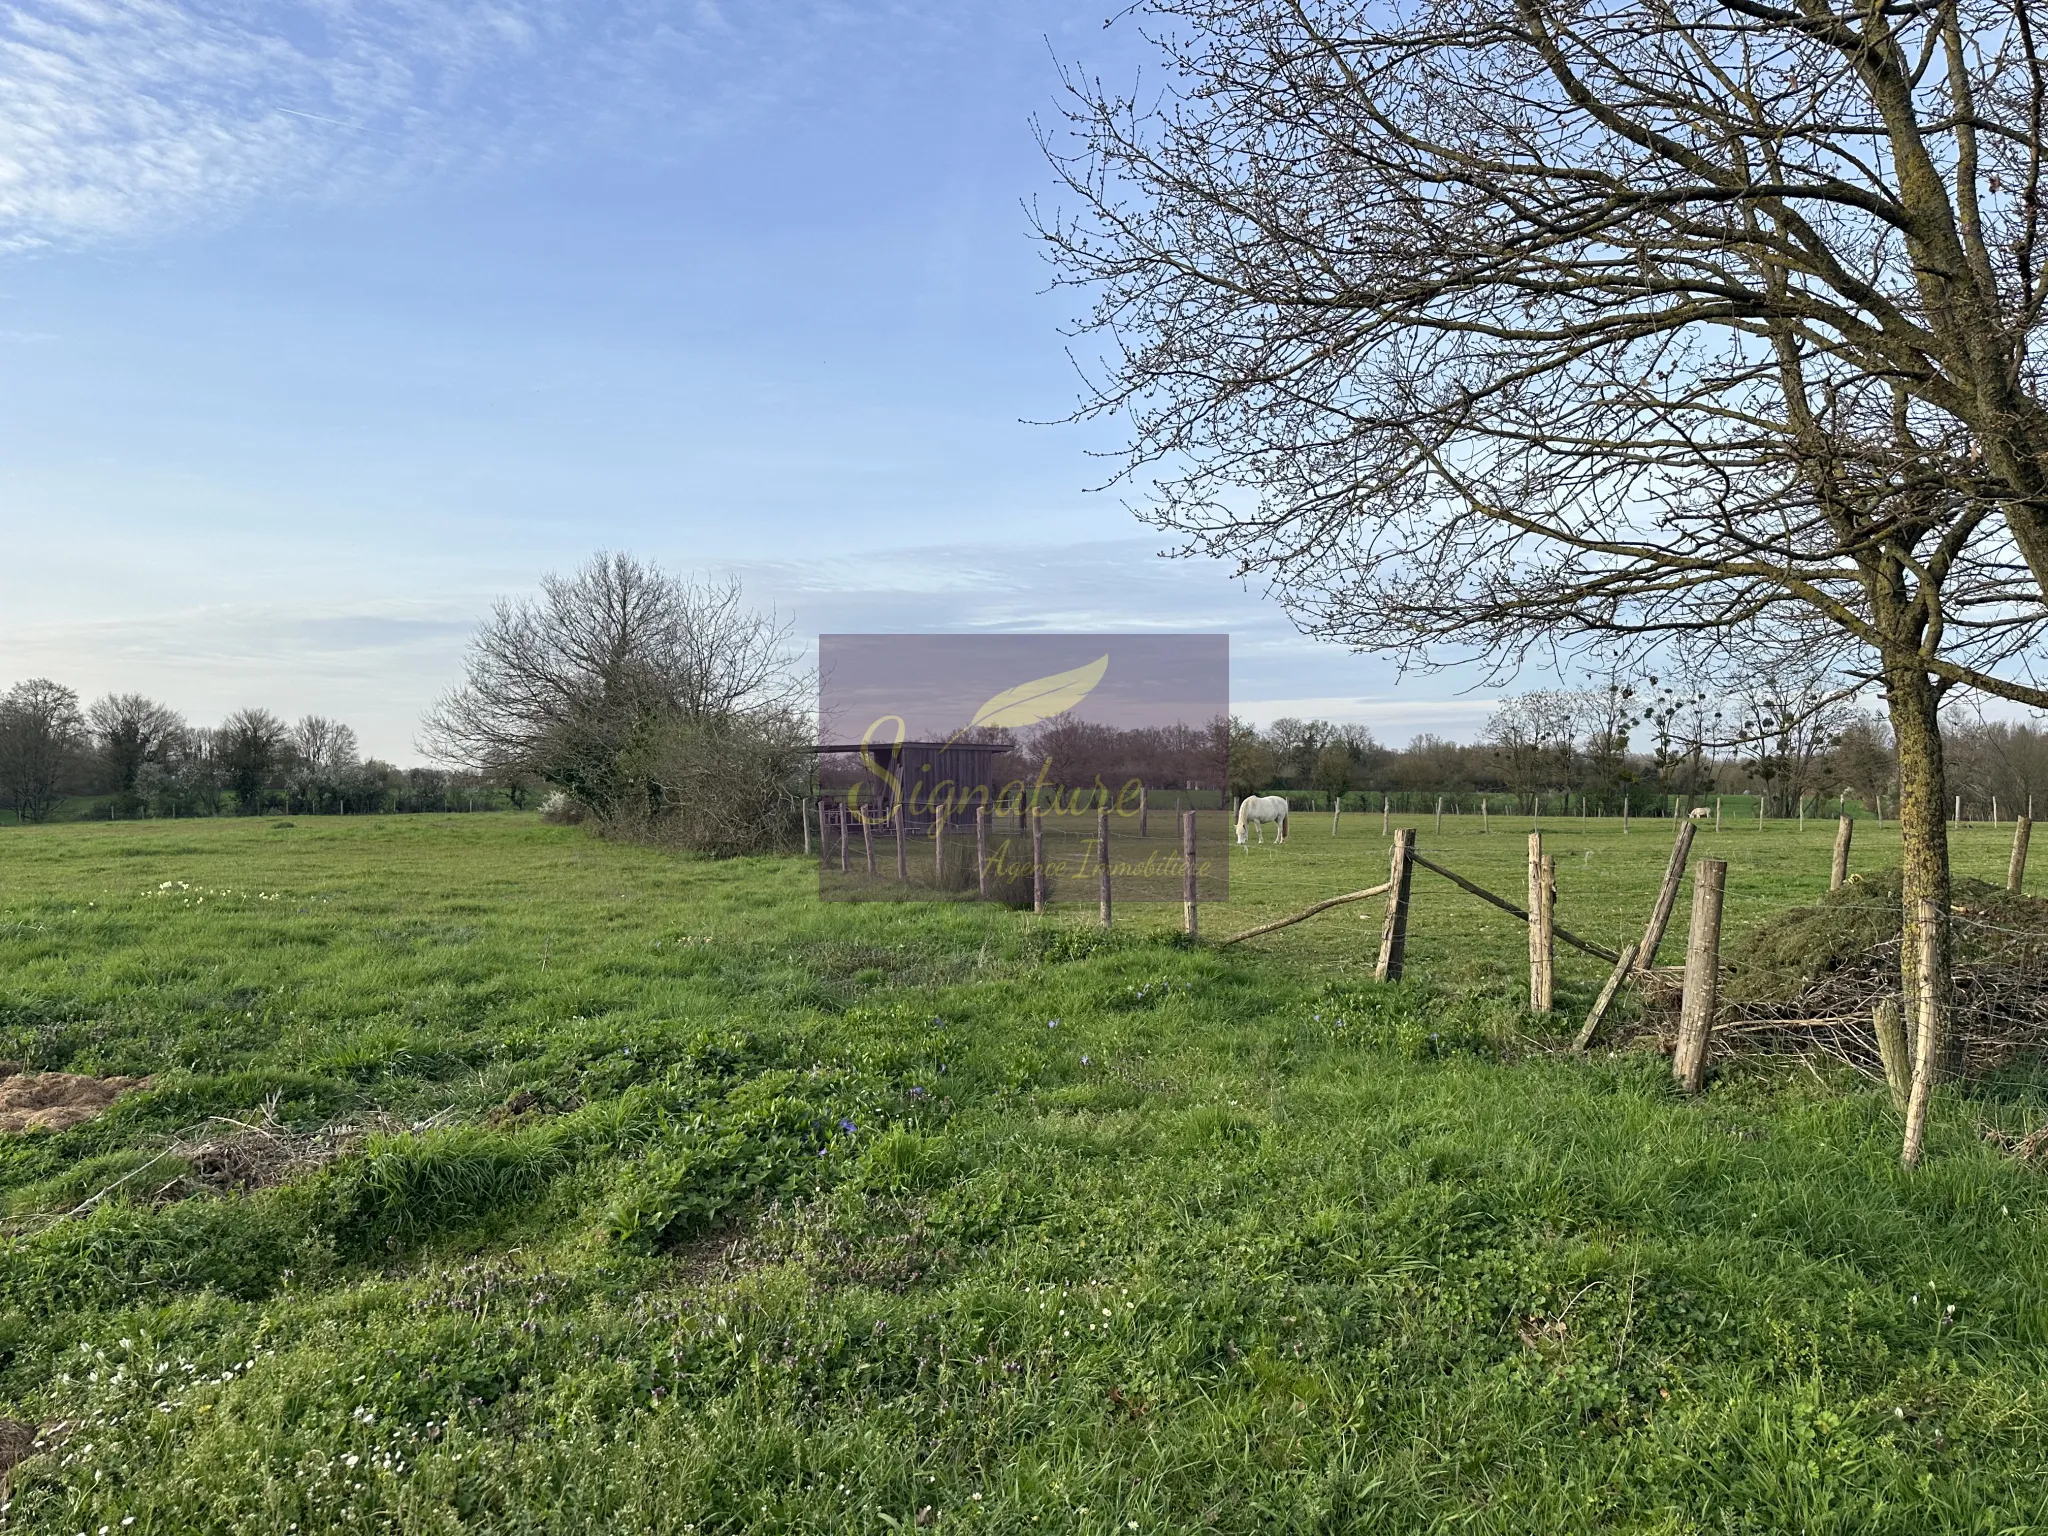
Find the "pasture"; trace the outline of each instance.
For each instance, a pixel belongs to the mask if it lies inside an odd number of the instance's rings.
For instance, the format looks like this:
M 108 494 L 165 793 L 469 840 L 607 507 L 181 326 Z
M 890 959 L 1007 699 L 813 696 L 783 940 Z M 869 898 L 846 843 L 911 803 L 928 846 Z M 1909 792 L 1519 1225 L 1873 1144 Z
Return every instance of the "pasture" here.
M 2041 1176 L 1984 1144 L 1980 1125 L 2038 1125 L 2040 1103 L 1949 1096 L 1938 1107 L 1928 1166 L 1902 1175 L 1888 1096 L 1842 1070 L 1738 1062 L 1689 1103 L 1654 1054 L 1557 1055 L 1605 968 L 1563 948 L 1556 1021 L 1526 1016 L 1523 930 L 1425 871 L 1416 877 L 1408 982 L 1373 986 L 1379 903 L 1364 903 L 1226 950 L 1177 940 L 1178 907 L 1124 905 L 1107 935 L 1079 903 L 1045 917 L 972 905 L 822 904 L 800 859 L 688 862 L 511 815 L 62 825 L 0 835 L 0 1054 L 42 1069 L 151 1077 L 94 1121 L 0 1139 L 0 1411 L 34 1434 L 0 1505 L 6 1531 L 1500 1531 L 2019 1531 L 2047 1525 L 2048 1207 Z M 1378 815 L 1298 816 L 1288 846 L 1232 851 L 1232 902 L 1203 911 L 1210 939 L 1386 877 Z M 1669 847 L 1669 822 L 1549 822 L 1564 925 L 1606 944 L 1637 935 Z M 1730 946 L 1763 914 L 1824 890 L 1832 826 L 1732 824 L 1695 850 L 1727 858 Z M 1419 823 L 1421 850 L 1511 899 L 1521 891 L 1527 819 Z M 2004 829 L 1960 832 L 1958 870 L 2002 877 Z M 1888 836 L 1861 822 L 1851 869 L 1894 862 Z

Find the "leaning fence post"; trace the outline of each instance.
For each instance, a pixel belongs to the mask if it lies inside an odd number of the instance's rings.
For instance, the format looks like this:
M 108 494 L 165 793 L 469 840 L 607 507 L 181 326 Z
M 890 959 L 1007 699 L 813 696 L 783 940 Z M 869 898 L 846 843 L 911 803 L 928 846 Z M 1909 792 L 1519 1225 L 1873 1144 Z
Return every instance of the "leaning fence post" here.
M 976 808 L 976 855 L 978 892 L 981 899 L 986 900 L 988 896 L 988 838 L 989 808 L 984 804 Z
M 899 799 L 893 807 L 893 819 L 896 849 L 897 872 L 899 881 L 907 883 L 908 877 L 906 833 L 903 802 Z
M 1637 952 L 1636 967 L 1646 973 L 1653 964 L 1670 919 L 1697 827 L 1689 818 L 1679 821 L 1673 850 L 1648 924 Z
M 1098 811 L 1097 848 L 1100 912 L 1100 921 L 1105 928 L 1112 923 L 1112 876 L 1110 860 L 1110 834 L 1108 809 Z
M 1829 890 L 1834 891 L 1842 889 L 1847 879 L 1853 832 L 1853 819 L 1845 815 L 1838 818 L 1838 827 L 1833 849 Z
M 1182 832 L 1184 931 L 1190 936 L 1195 936 L 1198 931 L 1197 888 L 1197 824 L 1195 811 L 1186 811 L 1181 814 Z
M 867 875 L 871 881 L 877 872 L 875 853 L 873 845 L 873 832 L 871 819 L 865 812 L 860 812 Z
M 1388 982 L 1401 980 L 1404 961 L 1410 890 L 1412 883 L 1415 830 L 1405 827 L 1396 834 L 1391 859 L 1390 888 L 1375 976 L 1377 981 Z
M 2013 844 L 2008 873 L 2008 890 L 2016 893 L 2022 890 L 2031 832 L 2031 817 L 2023 816 L 2016 819 Z
M 1904 1028 L 1899 1001 L 1889 996 L 1879 1000 L 1873 1009 L 1873 1028 L 1881 1062 L 1896 1110 L 1903 1115 L 1909 1107 L 1913 1071 L 1911 1049 Z
M 1718 952 L 1727 861 L 1704 858 L 1696 872 L 1680 1022 L 1673 1062 L 1673 1076 L 1686 1093 L 1698 1093 L 1704 1087 L 1707 1059 L 1718 1001 Z
M 1030 835 L 1032 866 L 1032 898 L 1034 915 L 1042 915 L 1045 905 L 1045 872 L 1043 842 L 1043 812 L 1034 806 L 1031 812 Z
M 1633 968 L 1640 944 L 1632 940 L 1625 945 L 1572 1047 L 1575 1052 L 1584 1052 L 1594 1039 L 1626 974 Z

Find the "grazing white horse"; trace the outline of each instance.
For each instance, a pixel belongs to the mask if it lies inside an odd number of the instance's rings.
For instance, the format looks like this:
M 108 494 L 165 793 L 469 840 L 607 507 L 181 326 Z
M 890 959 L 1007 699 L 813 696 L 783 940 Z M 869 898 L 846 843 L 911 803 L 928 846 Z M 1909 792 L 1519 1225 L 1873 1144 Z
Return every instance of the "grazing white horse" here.
M 1246 845 L 1248 827 L 1254 825 L 1258 827 L 1258 841 L 1263 844 L 1263 826 L 1267 823 L 1277 823 L 1277 842 L 1285 843 L 1287 839 L 1289 804 L 1285 796 L 1248 796 L 1239 803 L 1236 821 L 1236 838 L 1239 845 Z
M 1711 811 L 1705 807 L 1695 807 L 1688 812 L 1689 819 L 1696 823 L 1702 823 L 1711 818 Z

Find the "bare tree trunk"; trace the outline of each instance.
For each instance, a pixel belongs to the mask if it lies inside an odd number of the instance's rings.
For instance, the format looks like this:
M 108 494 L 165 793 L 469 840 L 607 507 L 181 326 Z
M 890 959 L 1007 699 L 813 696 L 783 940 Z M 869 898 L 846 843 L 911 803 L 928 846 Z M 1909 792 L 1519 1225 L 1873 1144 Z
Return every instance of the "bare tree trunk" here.
M 1897 746 L 1900 782 L 1898 818 L 1902 842 L 1902 993 L 1915 1043 L 1913 1081 L 1907 1110 L 1902 1162 L 1911 1168 L 1922 1154 L 1929 1100 L 1936 1081 L 1957 1068 L 1949 1029 L 1950 973 L 1949 909 L 1950 901 L 1943 750 L 1937 715 L 1937 697 L 1929 678 L 1915 666 L 1890 669 L 1886 680 L 1890 718 Z

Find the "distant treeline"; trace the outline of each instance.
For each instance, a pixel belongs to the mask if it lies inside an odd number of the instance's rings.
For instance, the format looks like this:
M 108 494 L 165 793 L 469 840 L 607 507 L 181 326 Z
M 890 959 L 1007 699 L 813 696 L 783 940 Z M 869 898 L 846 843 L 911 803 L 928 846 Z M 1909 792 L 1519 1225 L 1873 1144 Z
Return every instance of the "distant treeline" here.
M 405 768 L 361 757 L 355 732 L 345 724 L 312 714 L 290 724 L 262 707 L 238 710 L 213 727 L 194 726 L 170 706 L 137 694 L 110 694 L 83 708 L 75 691 L 45 678 L 19 683 L 0 696 L 0 804 L 22 823 L 49 820 L 89 796 L 93 815 L 114 818 L 213 816 L 281 811 L 292 814 L 358 814 L 518 808 L 528 803 L 529 783 L 428 768 Z
M 1620 688 L 1532 693 L 1500 701 L 1474 744 L 1424 734 L 1398 749 L 1380 744 L 1366 727 L 1283 717 L 1262 731 L 1239 719 L 1231 722 L 1229 769 L 1232 793 L 1300 793 L 1300 804 L 1328 808 L 1332 794 L 1346 794 L 1346 808 L 1377 810 L 1389 792 L 1396 812 L 1426 815 L 1443 795 L 1446 813 L 1476 814 L 1483 798 L 1496 810 L 1540 807 L 1545 815 L 1589 813 L 1667 815 L 1725 794 L 1754 797 L 1771 817 L 1796 815 L 1799 807 L 1897 805 L 1897 770 L 1889 730 L 1879 716 L 1783 690 L 1751 696 L 1657 689 L 1645 701 Z M 1959 712 L 1943 720 L 1948 792 L 1970 820 L 2038 808 L 2048 814 L 2048 732 L 2030 724 L 1990 720 Z

